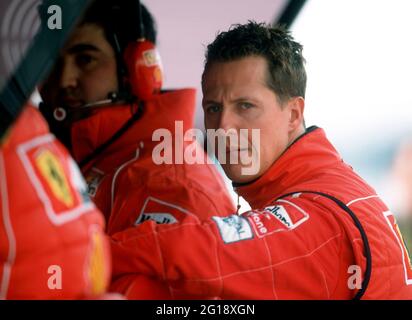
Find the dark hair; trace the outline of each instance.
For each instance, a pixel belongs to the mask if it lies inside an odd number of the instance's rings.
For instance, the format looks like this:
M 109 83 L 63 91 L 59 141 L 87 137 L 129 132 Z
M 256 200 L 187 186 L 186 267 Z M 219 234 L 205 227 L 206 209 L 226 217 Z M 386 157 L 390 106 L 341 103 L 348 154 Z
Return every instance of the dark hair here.
M 207 46 L 204 74 L 210 64 L 217 62 L 228 62 L 251 56 L 260 56 L 266 59 L 268 67 L 267 78 L 267 84 L 277 95 L 281 101 L 292 97 L 299 96 L 305 97 L 306 85 L 306 81 L 305 60 L 302 55 L 303 46 L 294 40 L 288 31 L 282 27 L 274 27 L 261 23 L 250 21 L 246 24 L 242 24 L 232 25 L 230 29 L 226 32 L 221 32 L 212 43 Z
M 86 11 L 81 21 L 81 24 L 92 23 L 99 25 L 103 28 L 106 38 L 113 48 L 117 48 L 113 35 L 115 31 L 117 38 L 121 52 L 123 52 L 129 42 L 136 40 L 136 26 L 139 22 L 137 19 L 137 7 L 136 2 L 132 1 L 116 0 L 95 0 Z M 153 17 L 144 5 L 141 3 L 141 11 L 145 38 L 155 44 L 157 34 L 156 25 Z

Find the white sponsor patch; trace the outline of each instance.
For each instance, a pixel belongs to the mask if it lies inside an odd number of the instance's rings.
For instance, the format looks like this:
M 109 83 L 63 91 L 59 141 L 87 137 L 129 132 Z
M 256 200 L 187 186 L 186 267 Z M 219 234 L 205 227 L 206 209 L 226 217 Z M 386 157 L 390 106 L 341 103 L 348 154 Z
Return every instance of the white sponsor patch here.
M 144 213 L 140 215 L 138 219 L 135 223 L 137 225 L 143 223 L 143 222 L 148 220 L 152 220 L 159 224 L 172 224 L 177 222 L 177 220 L 172 214 L 166 213 Z
M 188 215 L 193 215 L 193 214 L 181 207 L 175 204 L 168 202 L 149 196 L 145 201 L 143 206 L 135 222 L 135 225 L 140 224 L 148 220 L 152 220 L 160 224 L 171 224 L 176 223 L 183 220 Z
M 158 50 L 151 49 L 143 52 L 143 56 L 145 64 L 147 67 L 151 67 L 156 65 L 159 64 L 160 60 L 160 57 L 157 51 Z
M 233 215 L 226 217 L 211 217 L 216 223 L 220 232 L 222 238 L 225 243 L 231 243 L 243 240 L 252 239 L 253 235 L 252 230 L 250 225 L 246 219 L 237 215 Z
M 88 196 L 95 197 L 96 194 L 100 184 L 104 177 L 104 173 L 98 169 L 97 168 L 93 168 L 87 173 L 86 177 L 87 187 Z
M 277 205 L 275 206 L 270 206 L 265 208 L 264 211 L 270 213 L 288 228 L 291 229 L 294 227 L 294 223 L 288 213 L 282 205 Z
M 282 202 L 286 205 L 277 205 L 265 207 L 263 210 L 255 210 L 247 214 L 246 216 L 258 237 L 263 237 L 278 232 L 292 230 L 294 229 L 309 219 L 309 215 L 306 212 L 296 205 L 286 200 L 278 200 L 278 202 Z

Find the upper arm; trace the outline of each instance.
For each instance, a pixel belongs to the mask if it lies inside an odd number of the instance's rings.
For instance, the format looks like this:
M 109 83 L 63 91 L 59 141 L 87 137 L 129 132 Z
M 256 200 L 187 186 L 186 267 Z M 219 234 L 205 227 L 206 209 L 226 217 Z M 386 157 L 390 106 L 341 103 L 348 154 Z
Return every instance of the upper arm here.
M 206 219 L 212 216 L 218 216 L 227 215 L 236 211 L 231 200 L 225 190 L 214 190 L 215 194 L 208 194 L 210 190 L 193 183 L 189 180 L 184 182 L 167 178 L 167 174 L 163 173 L 162 175 L 147 179 L 134 175 L 129 172 L 119 177 L 114 192 L 114 199 L 108 229 L 109 233 L 111 234 L 139 224 L 147 220 L 153 220 L 159 223 L 167 224 L 180 222 L 188 216 L 192 216 L 193 218 Z

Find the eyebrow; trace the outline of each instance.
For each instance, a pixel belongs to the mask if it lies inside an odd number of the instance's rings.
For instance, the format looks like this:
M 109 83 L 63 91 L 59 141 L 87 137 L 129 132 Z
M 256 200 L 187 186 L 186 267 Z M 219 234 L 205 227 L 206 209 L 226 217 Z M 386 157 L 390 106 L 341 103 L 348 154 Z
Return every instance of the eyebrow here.
M 219 104 L 219 102 L 212 100 L 204 100 L 203 102 L 202 100 L 202 105 L 209 104 Z
M 258 100 L 254 98 L 246 96 L 244 96 L 242 97 L 236 98 L 236 99 L 232 101 L 236 102 L 240 102 L 247 101 L 258 102 Z
M 93 45 L 89 44 L 85 44 L 81 43 L 82 44 L 77 44 L 71 47 L 66 51 L 69 53 L 74 54 L 86 51 L 95 51 L 97 52 L 102 51 L 99 48 Z
M 245 97 L 240 97 L 233 100 L 232 101 L 236 103 L 246 101 L 251 101 L 257 103 L 260 101 L 256 99 L 250 97 L 244 96 Z M 204 105 L 207 104 L 221 104 L 220 102 L 212 100 L 206 100 L 202 101 L 203 106 Z

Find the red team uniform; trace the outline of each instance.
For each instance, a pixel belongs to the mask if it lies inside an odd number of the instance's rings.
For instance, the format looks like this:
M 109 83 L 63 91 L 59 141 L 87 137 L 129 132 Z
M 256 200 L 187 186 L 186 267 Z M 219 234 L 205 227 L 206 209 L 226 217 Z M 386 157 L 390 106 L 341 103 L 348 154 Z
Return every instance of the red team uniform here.
M 110 278 L 110 256 L 108 242 L 104 233 L 104 218 L 87 196 L 86 186 L 74 161 L 65 149 L 48 130 L 47 124 L 35 108 L 28 106 L 20 115 L 12 127 L 0 150 L 0 188 L 1 192 L 0 221 L 0 299 L 72 299 L 95 298 L 106 292 Z

